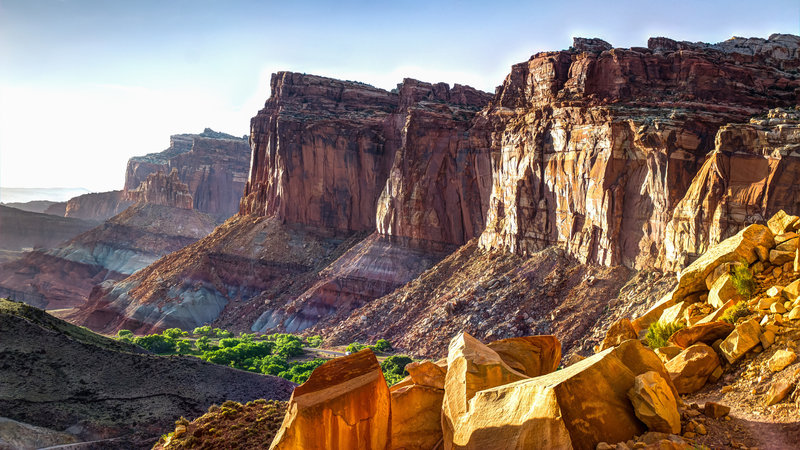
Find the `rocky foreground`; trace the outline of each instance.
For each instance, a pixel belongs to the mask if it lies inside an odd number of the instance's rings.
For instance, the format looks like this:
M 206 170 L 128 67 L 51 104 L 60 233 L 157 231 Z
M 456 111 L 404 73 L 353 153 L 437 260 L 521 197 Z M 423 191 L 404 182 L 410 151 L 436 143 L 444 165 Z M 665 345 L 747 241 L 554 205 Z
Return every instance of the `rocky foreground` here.
M 377 360 L 369 349 L 326 363 L 314 371 L 308 381 L 295 389 L 282 424 L 269 448 L 276 449 L 326 448 L 463 449 L 526 448 L 624 449 L 765 448 L 792 448 L 800 436 L 797 420 L 800 403 L 800 366 L 796 357 L 800 340 L 800 218 L 779 212 L 765 225 L 752 225 L 712 248 L 682 272 L 677 286 L 664 300 L 634 320 L 623 318 L 611 326 L 593 356 L 562 359 L 561 342 L 553 335 L 507 338 L 484 344 L 463 331 L 451 339 L 445 360 L 413 362 L 406 367 L 409 377 L 388 388 Z M 187 438 L 202 446 L 203 434 L 192 435 L 185 426 L 161 443 L 165 448 L 179 448 Z M 652 323 L 675 326 L 678 330 L 667 334 L 665 343 L 654 345 Z M 745 267 L 753 280 L 745 299 L 741 289 L 729 289 Z

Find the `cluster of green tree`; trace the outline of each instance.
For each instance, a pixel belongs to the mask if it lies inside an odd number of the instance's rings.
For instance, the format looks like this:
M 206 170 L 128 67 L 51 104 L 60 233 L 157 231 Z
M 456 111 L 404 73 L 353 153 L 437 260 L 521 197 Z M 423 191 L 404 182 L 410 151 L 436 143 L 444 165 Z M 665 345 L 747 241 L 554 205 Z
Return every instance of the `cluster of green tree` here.
M 356 342 L 349 344 L 346 348 L 346 352 L 353 353 L 359 351 L 363 349 L 368 348 L 374 351 L 384 353 L 392 351 L 393 349 L 390 342 L 384 339 L 378 339 L 374 345 L 369 345 Z
M 319 335 L 303 338 L 291 334 L 279 333 L 262 336 L 244 333 L 236 337 L 229 331 L 207 326 L 195 328 L 191 334 L 178 328 L 168 329 L 161 333 L 135 337 L 130 330 L 120 330 L 116 338 L 134 344 L 154 353 L 165 355 L 185 355 L 198 357 L 202 360 L 243 370 L 281 377 L 299 384 L 306 382 L 312 371 L 326 361 L 325 359 L 299 360 L 298 358 L 306 354 L 304 347 L 319 347 L 323 341 Z M 405 377 L 404 366 L 412 360 L 405 356 L 394 355 L 389 358 L 381 365 L 388 383 L 393 384 Z M 392 347 L 388 341 L 381 339 L 374 345 L 350 344 L 360 346 L 360 348 L 347 351 L 357 351 L 363 348 L 371 348 L 383 352 L 390 351 Z

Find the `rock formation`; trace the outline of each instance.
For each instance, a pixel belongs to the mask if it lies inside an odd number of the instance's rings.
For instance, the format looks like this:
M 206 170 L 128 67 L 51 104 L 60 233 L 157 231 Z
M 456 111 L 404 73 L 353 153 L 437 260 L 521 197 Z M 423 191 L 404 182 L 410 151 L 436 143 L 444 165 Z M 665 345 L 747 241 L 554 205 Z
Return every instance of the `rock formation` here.
M 527 254 L 554 244 L 562 245 L 582 262 L 625 265 L 636 268 L 653 265 L 663 251 L 673 208 L 684 198 L 707 152 L 713 149 L 716 131 L 729 122 L 742 122 L 773 107 L 797 104 L 800 78 L 784 69 L 798 66 L 797 48 L 800 38 L 776 34 L 767 41 L 710 46 L 686 45 L 663 39 L 653 40 L 644 48 L 582 51 L 582 44 L 571 51 L 539 53 L 523 64 L 516 64 L 481 117 L 492 134 L 493 162 L 493 187 L 481 246 Z M 477 120 L 472 130 L 483 125 Z
M 131 158 L 128 162 L 124 188 L 126 192 L 135 191 L 152 174 L 159 172 L 170 174 L 175 169 L 179 180 L 187 185 L 194 209 L 207 213 L 220 221 L 225 220 L 237 211 L 247 177 L 250 150 L 246 139 L 217 132 L 207 128 L 202 134 L 179 134 L 170 136 L 170 147 L 164 151 Z
M 195 211 L 150 204 L 141 204 L 132 207 L 102 224 L 71 239 L 53 248 L 37 250 L 25 255 L 20 259 L 0 266 L 0 288 L 6 296 L 26 302 L 38 307 L 51 309 L 76 307 L 84 305 L 94 286 L 103 282 L 121 279 L 154 262 L 162 256 L 186 246 L 212 231 L 215 223 L 211 217 Z
M 180 181 L 177 169 L 173 168 L 171 172 L 167 176 L 162 170 L 151 174 L 135 189 L 125 192 L 126 198 L 136 203 L 145 203 L 185 209 L 193 209 L 193 203 L 192 196 L 186 184 Z
M 104 221 L 120 213 L 133 203 L 126 199 L 123 191 L 108 191 L 110 192 L 92 193 L 86 194 L 75 197 L 67 201 L 64 216 L 69 217 L 78 218 L 87 220 Z
M 56 245 L 96 226 L 97 222 L 80 219 L 57 217 L 47 214 L 24 211 L 14 208 L 0 205 L 0 249 L 4 250 L 19 251 L 26 249 L 30 250 L 34 248 L 48 248 Z

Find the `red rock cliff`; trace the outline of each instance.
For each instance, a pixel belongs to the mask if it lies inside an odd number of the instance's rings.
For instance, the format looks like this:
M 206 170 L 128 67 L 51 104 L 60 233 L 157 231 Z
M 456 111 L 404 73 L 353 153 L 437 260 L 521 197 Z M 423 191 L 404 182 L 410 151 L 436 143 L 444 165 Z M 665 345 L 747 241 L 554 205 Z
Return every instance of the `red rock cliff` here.
M 126 169 L 125 191 L 136 190 L 151 174 L 161 171 L 167 174 L 176 169 L 180 181 L 187 184 L 193 203 L 193 209 L 207 213 L 219 220 L 224 220 L 236 212 L 246 179 L 250 150 L 246 140 L 207 129 L 203 133 L 173 135 L 170 139 L 170 147 L 162 152 L 131 158 Z
M 593 44 L 587 52 L 580 41 L 571 51 L 539 53 L 526 62 L 515 66 L 474 128 L 492 132 L 492 188 L 486 228 L 481 237 L 480 246 L 527 254 L 558 243 L 581 261 L 642 267 L 653 265 L 663 250 L 667 227 L 676 204 L 684 197 L 707 152 L 713 148 L 716 131 L 728 122 L 743 122 L 772 107 L 798 103 L 800 82 L 797 72 L 785 70 L 798 67 L 798 37 L 774 34 L 769 40 L 739 41 L 713 45 L 680 43 L 663 38 L 651 39 L 649 48 L 609 49 Z
M 67 201 L 65 212 L 65 217 L 69 217 L 90 220 L 103 221 L 112 217 L 123 211 L 133 203 L 130 200 L 126 199 L 123 191 L 107 191 L 109 192 L 91 193 L 82 195 L 73 198 Z
M 186 183 L 181 182 L 176 168 L 173 168 L 168 176 L 162 170 L 151 174 L 137 188 L 126 192 L 126 197 L 133 202 L 146 203 L 180 208 L 185 209 L 193 209 L 193 200 Z

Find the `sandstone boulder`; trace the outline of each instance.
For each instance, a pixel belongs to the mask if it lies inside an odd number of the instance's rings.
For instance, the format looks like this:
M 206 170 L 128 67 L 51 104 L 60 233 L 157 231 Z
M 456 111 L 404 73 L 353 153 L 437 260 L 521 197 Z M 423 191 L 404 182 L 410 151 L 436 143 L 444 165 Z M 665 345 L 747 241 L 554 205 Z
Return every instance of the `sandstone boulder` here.
M 743 261 L 749 264 L 754 262 L 757 258 L 755 248 L 759 246 L 770 248 L 774 247 L 774 240 L 773 233 L 765 225 L 751 224 L 735 235 L 711 247 L 696 260 L 682 271 L 679 276 L 679 285 L 675 292 L 675 296 L 684 296 L 690 293 L 705 290 L 705 280 L 720 264 Z
M 709 292 L 708 301 L 713 307 L 718 308 L 722 306 L 727 302 L 731 300 L 735 302 L 739 301 L 742 299 L 735 286 L 732 278 L 729 273 L 725 273 L 714 282 Z
M 415 384 L 391 390 L 391 448 L 407 450 L 428 450 L 434 448 L 442 439 L 441 416 L 441 410 L 444 393 L 444 389 Z
M 785 287 L 784 288 L 781 293 L 783 297 L 791 301 L 793 301 L 800 296 L 800 279 L 797 279 Z
M 772 233 L 778 235 L 787 232 L 794 231 L 795 229 L 793 225 L 798 220 L 797 216 L 790 215 L 781 209 L 768 220 L 767 224 Z
M 795 306 L 787 315 L 786 313 L 786 318 L 789 320 L 800 320 L 800 306 Z
M 561 343 L 555 336 L 549 335 L 521 337 L 503 339 L 489 343 L 488 347 L 496 352 L 507 365 L 518 372 L 529 377 L 535 377 L 555 371 L 561 361 Z
M 683 348 L 676 346 L 666 346 L 658 348 L 654 351 L 665 364 L 667 362 L 682 352 Z
M 645 427 L 637 417 L 627 394 L 634 385 L 636 376 L 649 371 L 660 373 L 665 370 L 657 356 L 638 341 L 628 340 L 616 348 L 611 348 L 550 374 L 520 381 L 477 392 L 470 402 L 470 413 L 457 421 L 452 440 L 452 448 L 445 437 L 446 448 L 472 449 L 507 448 L 548 449 L 560 448 L 593 449 L 601 442 L 623 442 L 645 432 Z
M 736 326 L 734 330 L 720 345 L 720 351 L 727 361 L 732 364 L 741 357 L 748 351 L 760 343 L 761 327 L 755 319 L 751 319 Z
M 719 359 L 715 351 L 707 345 L 702 343 L 698 343 L 691 346 L 670 361 L 665 365 L 671 379 L 675 387 L 680 394 L 686 394 L 694 392 L 702 388 L 706 383 L 709 377 L 720 364 Z
M 765 406 L 770 406 L 778 403 L 784 400 L 788 395 L 791 391 L 794 386 L 789 381 L 785 380 L 781 380 L 773 383 L 768 391 L 764 396 L 764 402 Z
M 631 322 L 628 318 L 622 318 L 616 322 L 609 328 L 603 341 L 600 346 L 600 351 L 619 345 L 622 342 L 629 339 L 637 339 L 638 335 Z
M 441 417 L 445 443 L 453 442 L 453 435 L 456 429 L 466 420 L 473 407 L 470 401 L 478 391 L 504 385 L 528 378 L 508 366 L 496 352 L 467 333 L 463 332 L 451 339 L 448 350 L 448 368 L 445 380 L 445 394 L 442 406 L 442 413 Z
M 767 362 L 768 368 L 773 372 L 778 372 L 782 370 L 786 367 L 794 362 L 797 358 L 796 352 L 789 350 L 778 350 Z
M 707 316 L 696 323 L 696 325 L 704 324 L 719 321 L 728 309 L 733 306 L 737 303 L 735 299 L 729 300 L 723 305 Z
M 669 342 L 683 349 L 685 349 L 698 342 L 701 342 L 710 345 L 719 339 L 724 339 L 734 330 L 734 326 L 729 323 L 721 321 L 698 324 L 678 330 L 669 338 Z
M 273 441 L 270 449 L 350 449 L 354 448 L 375 449 L 389 449 L 391 439 L 390 418 L 391 396 L 377 359 L 370 349 L 365 350 L 327 362 L 313 371 L 307 382 L 295 388 L 281 427 Z
M 685 317 L 685 312 L 689 305 L 687 302 L 679 302 L 669 307 L 663 311 L 659 319 L 660 322 L 665 323 L 672 323 L 677 322 L 685 324 L 684 315 Z
M 704 414 L 709 417 L 717 419 L 722 417 L 726 415 L 730 412 L 731 408 L 725 405 L 713 402 L 707 402 L 704 406 Z
M 795 257 L 795 251 L 791 251 L 771 250 L 769 254 L 769 259 L 770 263 L 777 266 L 781 266 L 787 263 L 794 261 Z
M 424 361 L 422 362 L 413 362 L 406 365 L 405 370 L 409 373 L 412 383 L 419 385 L 432 387 L 440 389 L 444 389 L 445 378 L 447 370 L 446 365 L 444 368 L 430 361 Z
M 628 397 L 632 403 L 637 417 L 646 424 L 649 430 L 674 434 L 680 433 L 681 428 L 680 415 L 678 411 L 678 404 L 668 383 L 657 372 L 651 371 L 640 375 L 636 376 L 634 385 L 628 392 Z

